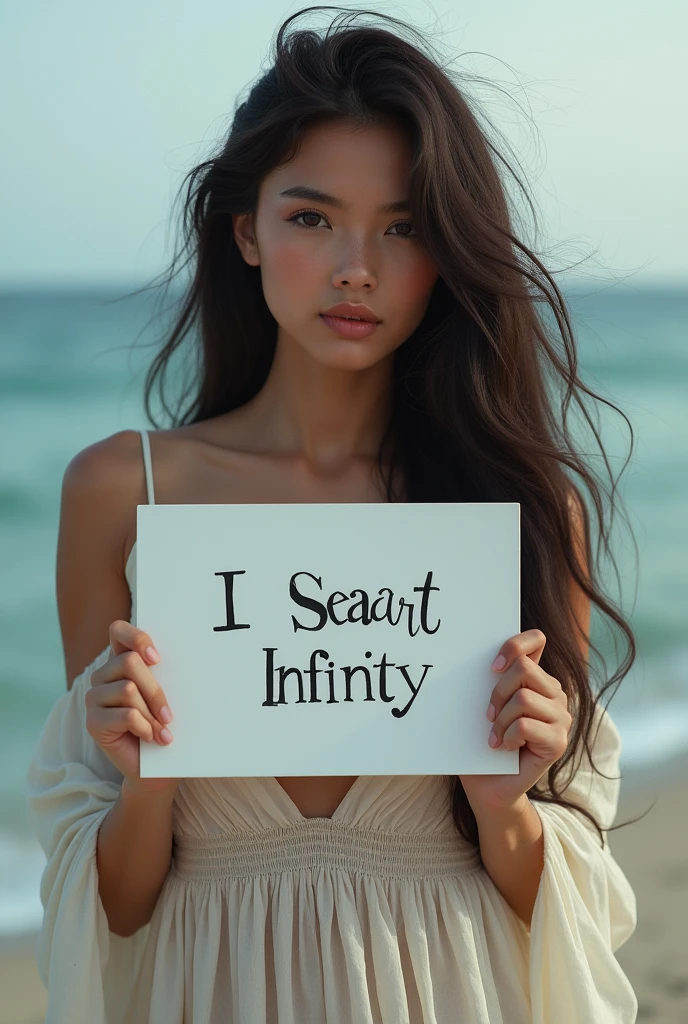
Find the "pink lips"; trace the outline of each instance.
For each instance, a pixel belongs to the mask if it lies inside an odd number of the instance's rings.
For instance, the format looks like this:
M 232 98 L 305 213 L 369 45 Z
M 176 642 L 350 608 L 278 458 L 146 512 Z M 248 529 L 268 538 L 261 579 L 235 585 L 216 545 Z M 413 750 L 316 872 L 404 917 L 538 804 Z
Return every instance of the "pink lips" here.
M 362 303 L 341 302 L 331 307 L 322 314 L 324 316 L 349 318 L 374 322 L 379 322 L 379 318 L 370 307 Z
M 321 318 L 329 328 L 341 337 L 356 339 L 362 338 L 368 336 L 376 331 L 378 325 L 377 321 L 348 319 L 341 316 L 320 314 Z

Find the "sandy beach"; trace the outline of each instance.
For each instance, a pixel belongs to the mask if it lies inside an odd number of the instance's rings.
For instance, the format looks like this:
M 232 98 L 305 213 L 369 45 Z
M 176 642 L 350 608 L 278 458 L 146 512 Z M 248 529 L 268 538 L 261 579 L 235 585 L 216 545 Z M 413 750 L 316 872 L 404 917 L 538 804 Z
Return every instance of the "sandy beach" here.
M 638 923 L 634 935 L 617 952 L 617 958 L 636 991 L 639 1005 L 637 1021 L 655 1024 L 684 1024 L 688 1019 L 688 854 L 688 758 L 682 758 L 646 779 L 644 785 L 623 787 L 617 823 L 637 816 L 652 808 L 642 820 L 610 833 L 610 847 L 636 892 L 638 908 Z
M 616 955 L 633 985 L 639 1001 L 638 1022 L 657 1024 L 684 1024 L 688 1019 L 688 818 L 688 762 L 687 758 L 646 774 L 640 784 L 638 771 L 623 784 L 617 823 L 636 817 L 651 808 L 642 820 L 610 834 L 610 847 L 634 887 L 638 903 L 638 925 L 635 933 Z M 33 959 L 31 937 L 26 937 L 17 947 L 0 946 L 0 1024 L 39 1024 L 44 1018 L 46 999 Z

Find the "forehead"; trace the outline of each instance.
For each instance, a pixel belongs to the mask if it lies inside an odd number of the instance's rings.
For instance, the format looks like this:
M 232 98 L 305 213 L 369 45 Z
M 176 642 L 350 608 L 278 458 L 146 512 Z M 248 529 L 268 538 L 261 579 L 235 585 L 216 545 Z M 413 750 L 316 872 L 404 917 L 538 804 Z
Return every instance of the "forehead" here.
M 362 199 L 375 205 L 404 198 L 407 192 L 412 154 L 411 145 L 407 137 L 393 125 L 379 125 L 358 127 L 345 123 L 328 123 L 310 128 L 303 135 L 296 155 L 288 162 L 272 170 L 264 179 L 261 186 L 261 196 L 280 203 L 279 193 L 283 188 L 306 183 L 312 187 L 341 198 L 349 205 L 361 205 Z

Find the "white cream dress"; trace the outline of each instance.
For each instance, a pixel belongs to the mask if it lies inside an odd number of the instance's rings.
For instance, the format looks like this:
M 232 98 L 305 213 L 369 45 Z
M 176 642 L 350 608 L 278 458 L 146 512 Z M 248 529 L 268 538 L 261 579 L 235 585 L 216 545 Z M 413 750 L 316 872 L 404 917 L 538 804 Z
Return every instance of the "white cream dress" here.
M 96 840 L 101 823 L 117 799 L 123 777 L 86 731 L 84 699 L 92 674 L 111 654 L 107 646 L 58 699 L 43 729 L 27 775 L 29 809 L 33 826 L 48 859 L 39 888 L 45 916 L 35 947 L 40 975 L 48 991 L 48 1024 L 634 1024 L 637 998 L 613 954 L 636 928 L 634 890 L 588 820 L 569 809 L 533 801 L 543 825 L 546 857 L 529 929 L 510 908 L 481 865 L 478 851 L 457 834 L 451 817 L 448 780 L 433 776 L 359 776 L 331 818 L 305 818 L 274 777 L 182 779 L 173 804 L 173 861 L 150 922 L 128 939 L 110 932 L 98 891 Z M 592 810 L 603 826 L 614 823 L 620 782 L 593 773 L 585 760 L 568 786 L 567 796 Z M 593 758 L 606 776 L 618 775 L 620 736 L 607 711 L 598 710 Z M 136 546 L 126 564 L 135 623 L 134 581 Z M 143 441 L 150 501 L 152 476 L 146 435 Z

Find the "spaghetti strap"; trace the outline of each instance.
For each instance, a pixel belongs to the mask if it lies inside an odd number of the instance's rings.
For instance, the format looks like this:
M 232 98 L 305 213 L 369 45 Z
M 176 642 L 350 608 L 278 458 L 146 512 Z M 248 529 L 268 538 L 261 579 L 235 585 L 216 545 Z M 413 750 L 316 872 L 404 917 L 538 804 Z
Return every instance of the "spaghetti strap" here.
M 155 504 L 152 464 L 149 433 L 144 429 L 139 431 L 141 437 L 146 481 L 148 504 Z

